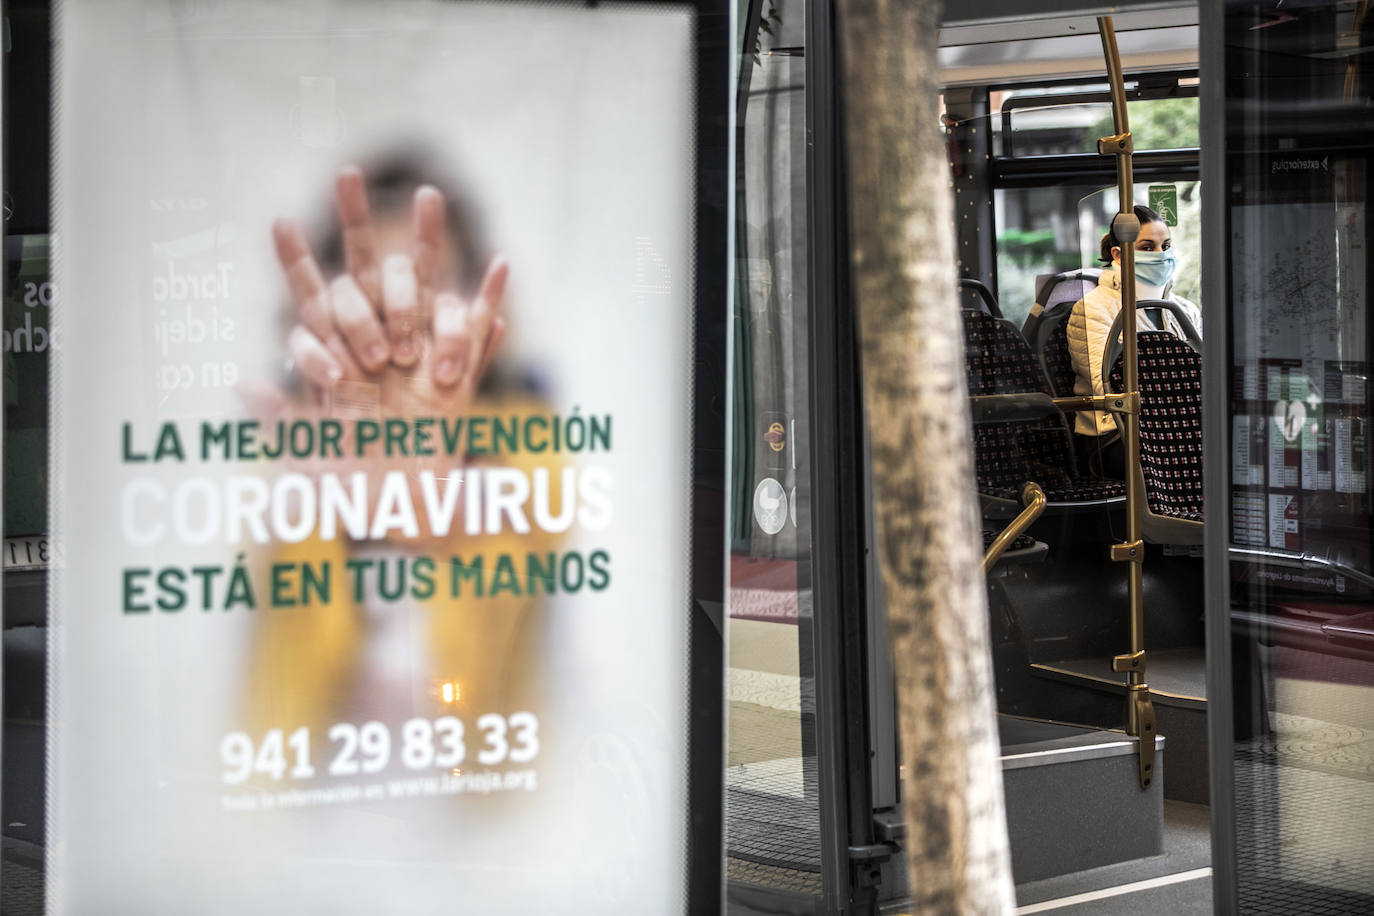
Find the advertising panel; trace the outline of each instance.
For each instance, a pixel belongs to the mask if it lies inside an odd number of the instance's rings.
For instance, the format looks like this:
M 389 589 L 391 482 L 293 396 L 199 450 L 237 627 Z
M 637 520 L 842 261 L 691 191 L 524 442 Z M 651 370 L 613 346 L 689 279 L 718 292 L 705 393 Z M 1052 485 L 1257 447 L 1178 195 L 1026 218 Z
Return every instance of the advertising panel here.
M 54 525 L 64 553 L 53 580 L 49 852 L 49 910 L 60 913 L 429 912 L 681 912 L 687 907 L 693 518 L 693 357 L 701 303 L 725 295 L 700 291 L 698 239 L 725 229 L 699 223 L 697 10 L 691 5 L 556 6 L 533 4 L 68 0 L 60 9 L 54 245 L 62 347 L 53 360 Z

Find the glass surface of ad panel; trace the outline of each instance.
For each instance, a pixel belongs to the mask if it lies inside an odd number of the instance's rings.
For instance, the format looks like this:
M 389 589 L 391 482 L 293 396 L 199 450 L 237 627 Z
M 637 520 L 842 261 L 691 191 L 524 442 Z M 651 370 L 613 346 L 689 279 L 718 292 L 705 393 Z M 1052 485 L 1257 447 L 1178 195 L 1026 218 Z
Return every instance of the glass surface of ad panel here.
M 66 551 L 52 582 L 48 912 L 570 912 L 682 912 L 686 901 L 688 637 L 695 235 L 695 186 L 695 14 L 691 6 L 580 7 L 474 4 L 72 2 L 62 3 L 55 192 L 56 277 L 67 312 L 54 314 L 54 528 Z
M 735 342 L 736 376 L 734 472 L 736 479 L 730 572 L 727 785 L 727 873 L 731 882 L 819 896 L 823 887 L 815 728 L 815 678 L 812 658 L 808 444 L 808 269 L 806 95 L 806 3 L 789 1 L 763 5 L 757 40 L 742 62 L 742 170 L 738 177 Z
M 1276 18 L 1267 4 L 1232 3 L 1226 16 L 1229 326 L 1229 390 L 1212 403 L 1228 404 L 1232 682 L 1235 729 L 1233 755 L 1236 872 L 1240 912 L 1370 912 L 1374 907 L 1374 843 L 1366 826 L 1374 816 L 1374 580 L 1371 553 L 1374 513 L 1367 467 L 1370 442 L 1370 196 L 1374 165 L 1374 132 L 1369 115 L 1374 29 L 1362 3 L 1312 3 Z
M 49 409 L 48 356 L 58 345 L 49 322 L 58 299 L 50 274 L 51 240 L 46 234 L 9 235 L 5 240 L 4 327 L 3 331 L 5 436 L 4 535 L 4 569 L 43 568 L 49 564 L 49 549 L 38 552 L 39 543 L 47 540 L 47 447 Z

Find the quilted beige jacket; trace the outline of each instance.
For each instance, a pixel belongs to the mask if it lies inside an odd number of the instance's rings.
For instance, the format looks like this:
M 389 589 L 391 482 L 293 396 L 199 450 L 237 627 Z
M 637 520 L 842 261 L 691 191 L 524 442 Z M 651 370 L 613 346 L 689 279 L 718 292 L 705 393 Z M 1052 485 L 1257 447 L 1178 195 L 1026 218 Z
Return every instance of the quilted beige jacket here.
M 1105 393 L 1101 363 L 1107 335 L 1121 308 L 1120 274 L 1114 265 L 1102 271 L 1098 285 L 1073 306 L 1066 331 L 1072 363 L 1076 374 L 1074 392 L 1078 395 L 1101 395 Z M 1099 436 L 1116 430 L 1116 422 L 1108 411 L 1076 411 L 1074 430 L 1080 435 Z
M 1121 281 L 1117 265 L 1102 270 L 1098 286 L 1073 306 L 1066 332 L 1071 358 L 1076 374 L 1074 392 L 1078 395 L 1101 395 L 1105 393 L 1102 359 L 1108 333 L 1121 308 Z M 1110 413 L 1103 411 L 1077 411 L 1073 427 L 1076 433 L 1089 436 L 1099 436 L 1116 431 L 1116 422 Z M 1200 310 L 1191 302 L 1172 297 L 1182 304 L 1198 331 L 1202 331 Z M 1166 312 L 1167 328 L 1182 337 L 1182 331 Z M 1139 328 L 1153 328 L 1142 312 L 1138 314 Z

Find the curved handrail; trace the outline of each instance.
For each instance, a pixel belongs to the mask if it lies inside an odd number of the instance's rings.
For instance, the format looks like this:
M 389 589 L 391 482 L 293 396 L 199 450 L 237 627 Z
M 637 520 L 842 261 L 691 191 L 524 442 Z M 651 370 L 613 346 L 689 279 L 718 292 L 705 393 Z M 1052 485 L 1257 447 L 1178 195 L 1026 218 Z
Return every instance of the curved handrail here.
M 1035 522 L 1044 511 L 1048 501 L 1043 489 L 1034 482 L 1026 482 L 1021 492 L 1021 501 L 1024 508 L 993 541 L 985 554 L 982 565 L 982 574 L 986 576 L 1009 546 Z

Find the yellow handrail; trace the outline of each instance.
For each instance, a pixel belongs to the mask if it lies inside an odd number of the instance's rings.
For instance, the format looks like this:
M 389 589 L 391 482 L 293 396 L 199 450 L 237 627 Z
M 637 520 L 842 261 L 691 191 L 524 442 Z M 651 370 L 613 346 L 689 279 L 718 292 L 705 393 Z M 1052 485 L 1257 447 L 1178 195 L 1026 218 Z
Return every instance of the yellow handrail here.
M 1127 499 L 1127 527 L 1125 543 L 1113 545 L 1109 554 L 1114 561 L 1127 562 L 1131 641 L 1130 653 L 1113 658 L 1113 671 L 1126 672 L 1128 692 L 1127 731 L 1139 738 L 1139 777 L 1142 788 L 1148 788 L 1153 782 L 1155 757 L 1155 717 L 1145 677 L 1143 582 L 1144 545 L 1142 537 L 1143 481 L 1137 472 L 1139 457 L 1136 297 L 1134 279 L 1134 243 L 1139 234 L 1139 222 L 1134 214 L 1132 160 L 1133 144 L 1129 124 L 1120 57 L 1111 17 L 1097 18 L 1111 90 L 1114 135 L 1098 140 L 1098 152 L 1116 158 L 1119 210 L 1112 224 L 1114 238 L 1120 243 L 1120 264 L 1123 328 L 1123 388 L 1127 403 L 1114 412 L 1122 433 L 1125 452 Z
M 1029 482 L 1022 488 L 1021 499 L 1024 508 L 993 541 L 986 552 L 982 564 L 982 574 L 986 577 L 1000 557 L 1016 539 L 1028 529 L 1042 514 L 1047 504 L 1047 498 L 1041 487 L 1033 482 Z

